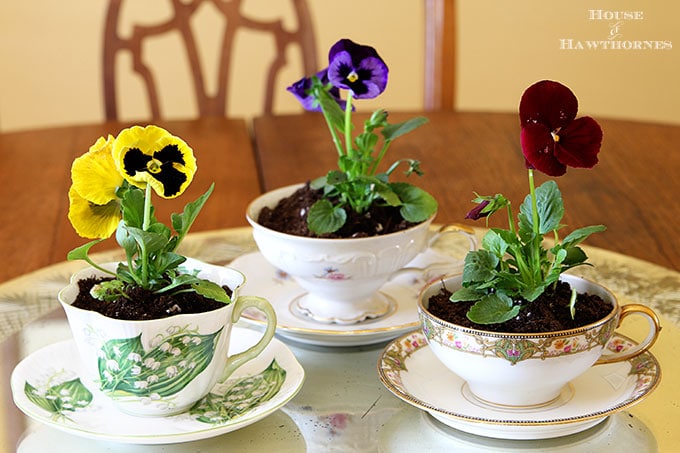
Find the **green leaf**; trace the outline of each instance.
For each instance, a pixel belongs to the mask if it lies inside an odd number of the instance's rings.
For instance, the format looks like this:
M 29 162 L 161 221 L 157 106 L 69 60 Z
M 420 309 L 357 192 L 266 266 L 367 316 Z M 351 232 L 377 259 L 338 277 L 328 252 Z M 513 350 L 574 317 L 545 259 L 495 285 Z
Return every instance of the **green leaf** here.
M 503 237 L 494 230 L 489 230 L 484 236 L 482 240 L 482 247 L 495 255 L 501 259 L 506 253 L 509 245 Z
M 452 302 L 457 302 L 474 301 L 479 300 L 486 294 L 471 288 L 462 287 L 456 291 L 449 297 Z
M 463 275 L 463 282 L 465 283 L 490 281 L 494 279 L 499 261 L 498 257 L 486 250 L 477 250 L 466 253 Z
M 137 243 L 141 247 L 143 246 L 148 254 L 154 253 L 164 248 L 168 241 L 164 235 L 147 231 L 132 227 L 123 227 Z
M 428 122 L 428 119 L 424 117 L 415 117 L 403 122 L 395 124 L 390 124 L 384 127 L 381 132 L 386 141 L 391 141 L 415 129 Z
M 347 216 L 345 210 L 340 206 L 333 206 L 330 201 L 324 199 L 318 201 L 310 208 L 307 220 L 309 229 L 313 232 L 317 234 L 331 233 L 340 229 L 345 222 Z
M 382 185 L 380 188 L 376 187 L 376 191 L 381 198 L 390 206 L 396 207 L 397 206 L 401 206 L 402 202 L 398 195 L 387 185 Z
M 192 202 L 191 202 L 186 205 L 182 214 L 174 214 L 171 216 L 172 224 L 180 239 L 175 246 L 176 247 L 180 243 L 182 238 L 186 235 L 206 202 L 214 190 L 214 182 L 205 193 Z
M 315 190 L 321 189 L 322 188 L 327 184 L 326 177 L 327 176 L 320 176 L 310 182 L 310 187 Z
M 82 260 L 89 261 L 89 250 L 95 245 L 103 241 L 103 239 L 97 239 L 80 246 L 68 252 L 67 256 L 67 260 Z
M 554 181 L 550 180 L 536 188 L 537 211 L 539 220 L 538 230 L 539 234 L 543 235 L 559 228 L 562 219 L 564 214 L 564 208 L 561 193 L 557 185 Z M 520 229 L 525 232 L 529 232 L 533 231 L 533 209 L 530 195 L 528 195 L 520 207 L 519 221 L 520 219 Z
M 566 256 L 563 261 L 563 265 L 572 266 L 580 264 L 586 261 L 588 257 L 584 251 L 579 247 L 570 247 L 563 250 Z
M 429 193 L 422 189 L 407 183 L 402 182 L 390 183 L 391 189 L 398 195 L 401 201 L 402 205 L 400 209 L 400 213 L 404 219 L 410 222 L 421 222 L 426 220 L 430 217 L 435 214 L 438 208 L 438 203 Z
M 335 99 L 322 87 L 312 87 L 324 113 L 334 128 L 340 132 L 344 132 L 345 123 L 344 112 Z
M 343 172 L 335 170 L 331 170 L 333 171 L 329 171 L 325 178 L 325 184 L 332 185 L 336 185 L 347 181 L 347 175 Z
M 199 279 L 199 280 L 191 285 L 194 290 L 199 294 L 210 299 L 227 304 L 231 303 L 231 300 L 224 288 L 217 284 L 213 282 L 206 280 Z
M 521 307 L 513 304 L 512 299 L 502 294 L 490 294 L 482 299 L 471 307 L 467 315 L 468 319 L 478 324 L 492 324 L 501 323 L 511 319 L 517 316 Z
M 144 210 L 145 196 L 144 191 L 131 185 L 121 200 L 122 219 L 128 226 L 142 229 L 144 218 Z M 153 214 L 153 205 L 151 208 Z
M 591 234 L 604 231 L 607 228 L 603 225 L 596 225 L 580 228 L 573 231 L 569 234 L 563 239 L 562 244 L 564 248 L 570 248 L 580 243 L 589 237 Z

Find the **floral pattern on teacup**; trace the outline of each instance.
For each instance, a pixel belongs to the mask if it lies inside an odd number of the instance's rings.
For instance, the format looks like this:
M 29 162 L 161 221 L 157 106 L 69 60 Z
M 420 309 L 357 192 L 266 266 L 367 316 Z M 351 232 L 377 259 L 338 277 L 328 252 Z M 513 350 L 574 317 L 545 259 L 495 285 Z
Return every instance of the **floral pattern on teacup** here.
M 495 337 L 490 337 L 469 331 L 455 330 L 442 326 L 426 317 L 423 322 L 423 332 L 429 342 L 436 342 L 445 347 L 468 353 L 485 356 L 493 356 L 505 359 L 514 365 L 521 361 L 529 359 L 543 359 L 577 353 L 604 346 L 612 334 L 616 324 L 609 322 L 597 328 L 583 332 L 579 331 L 571 335 L 560 335 L 531 338 L 526 338 L 521 336 L 501 334 Z

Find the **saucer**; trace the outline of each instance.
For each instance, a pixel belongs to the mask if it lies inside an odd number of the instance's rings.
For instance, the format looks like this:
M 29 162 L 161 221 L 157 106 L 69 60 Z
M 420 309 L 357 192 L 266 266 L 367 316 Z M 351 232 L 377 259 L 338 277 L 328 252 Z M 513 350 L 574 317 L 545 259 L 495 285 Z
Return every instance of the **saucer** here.
M 16 366 L 11 377 L 11 387 L 15 403 L 20 410 L 33 419 L 67 433 L 88 438 L 133 444 L 166 444 L 192 441 L 209 438 L 245 427 L 275 412 L 295 396 L 302 386 L 304 379 L 304 371 L 291 351 L 279 340 L 273 339 L 260 355 L 237 369 L 224 385 L 218 384 L 202 402 L 189 411 L 170 417 L 136 417 L 118 411 L 110 400 L 97 391 L 91 392 L 80 382 L 76 346 L 73 340 L 62 341 L 40 349 L 24 359 Z M 252 385 L 254 381 L 270 390 L 281 384 L 264 377 L 265 371 L 284 380 L 275 395 L 237 401 L 240 405 L 230 402 L 236 394 L 243 396 L 245 391 L 232 390 L 238 385 Z M 229 353 L 241 352 L 259 340 L 261 333 L 250 329 L 233 327 Z
M 611 364 L 594 366 L 571 383 L 557 400 L 542 406 L 527 408 L 500 407 L 484 403 L 470 395 L 464 381 L 443 365 L 429 348 L 425 337 L 420 330 L 403 336 L 389 343 L 382 353 L 378 363 L 380 379 L 390 392 L 406 402 L 429 413 L 437 420 L 448 426 L 471 434 L 500 439 L 546 439 L 577 433 L 600 423 L 610 415 L 636 404 L 648 395 L 659 383 L 661 376 L 659 364 L 654 356 L 648 352 L 627 361 Z M 615 333 L 609 343 L 608 348 L 627 349 L 637 345 L 631 339 Z
M 229 266 L 240 271 L 246 275 L 246 281 L 239 293 L 243 295 L 256 295 L 266 298 L 274 306 L 277 316 L 277 334 L 282 337 L 308 344 L 327 346 L 351 346 L 375 344 L 395 338 L 418 327 L 420 322 L 417 310 L 417 297 L 420 290 L 428 281 L 443 275 L 462 271 L 462 261 L 456 259 L 428 248 L 406 266 L 409 267 L 431 267 L 425 272 L 415 270 L 401 273 L 385 284 L 379 291 L 395 304 L 387 315 L 353 324 L 327 324 L 317 322 L 301 314 L 294 302 L 306 292 L 290 276 L 274 267 L 258 252 L 245 254 L 232 261 Z M 265 321 L 257 311 L 246 311 L 241 318 L 260 325 Z

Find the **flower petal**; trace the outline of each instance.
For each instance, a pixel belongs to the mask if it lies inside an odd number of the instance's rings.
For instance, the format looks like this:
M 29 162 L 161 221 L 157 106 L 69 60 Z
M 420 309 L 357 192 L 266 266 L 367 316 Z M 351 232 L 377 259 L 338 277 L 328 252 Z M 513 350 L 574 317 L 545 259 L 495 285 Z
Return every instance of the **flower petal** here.
M 555 146 L 555 142 L 550 130 L 545 125 L 534 123 L 527 123 L 521 129 L 521 133 L 520 138 L 522 150 L 526 161 L 527 168 L 533 168 L 551 176 L 560 176 L 566 173 L 566 165 L 559 161 L 554 153 Z
M 145 188 L 148 183 L 158 195 L 164 198 L 174 198 L 180 195 L 192 181 L 196 168 L 196 161 L 193 154 L 193 150 L 180 138 L 174 136 L 162 128 L 152 125 L 145 127 L 135 126 L 121 131 L 114 141 L 112 154 L 117 167 L 127 181 L 140 188 Z
M 311 92 L 313 82 L 311 77 L 309 78 L 305 77 L 294 83 L 286 89 L 291 92 L 302 105 L 305 110 L 318 112 L 322 111 L 321 107 L 315 96 Z M 343 110 L 345 107 L 345 101 L 342 101 L 340 97 L 340 92 L 338 88 L 333 86 L 327 91 L 338 103 Z M 315 75 L 324 86 L 329 83 L 327 68 L 316 73 Z
M 90 148 L 88 152 L 75 159 L 72 165 L 71 174 L 74 189 L 82 197 L 97 205 L 103 205 L 117 198 L 115 191 L 123 183 L 124 179 L 117 169 L 111 153 L 114 138 L 110 134 L 107 139 L 100 137 Z
M 465 219 L 477 220 L 481 218 L 486 217 L 491 213 L 489 212 L 481 212 L 489 205 L 490 201 L 489 200 L 485 200 L 480 203 L 474 208 L 469 211 L 465 217 Z
M 120 205 L 117 199 L 111 201 L 103 205 L 95 204 L 82 197 L 72 185 L 69 191 L 69 208 L 68 217 L 76 233 L 82 237 L 93 239 L 104 239 L 110 237 L 115 231 L 121 218 Z
M 576 116 L 578 109 L 578 102 L 576 97 L 570 89 L 560 83 L 548 80 L 544 80 L 534 84 L 525 90 L 520 101 L 519 112 L 522 127 L 531 123 L 537 123 L 546 126 L 550 131 L 554 131 L 569 124 Z
M 592 117 L 580 117 L 558 132 L 559 139 L 555 148 L 555 156 L 562 163 L 570 167 L 591 168 L 598 162 L 598 154 L 600 150 L 603 134 L 600 126 Z
M 385 90 L 388 77 L 388 68 L 375 49 L 369 46 L 359 45 L 348 39 L 341 39 L 333 45 L 329 52 L 328 76 L 331 83 L 338 88 L 350 90 L 355 98 L 362 99 L 375 98 Z

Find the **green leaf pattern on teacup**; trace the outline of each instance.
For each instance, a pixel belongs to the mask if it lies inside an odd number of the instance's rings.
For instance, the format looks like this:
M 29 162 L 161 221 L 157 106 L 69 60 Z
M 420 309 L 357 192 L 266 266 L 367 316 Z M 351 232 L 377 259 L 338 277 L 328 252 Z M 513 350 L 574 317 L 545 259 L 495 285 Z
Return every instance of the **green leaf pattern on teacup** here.
M 266 369 L 258 374 L 246 377 L 234 382 L 229 382 L 225 391 L 217 393 L 211 393 L 195 404 L 190 410 L 190 414 L 196 417 L 197 421 L 210 424 L 223 424 L 245 413 L 259 405 L 273 398 L 279 391 L 285 380 L 286 372 L 274 359 Z
M 515 339 L 502 339 L 495 343 L 493 349 L 495 355 L 509 361 L 513 365 L 522 360 L 530 358 L 538 352 L 539 348 L 536 343 L 529 340 Z
M 75 378 L 64 382 L 58 382 L 53 385 L 48 384 L 44 387 L 37 387 L 32 385 L 26 380 L 24 387 L 24 393 L 29 400 L 38 406 L 52 414 L 52 418 L 56 420 L 63 418 L 69 419 L 68 414 L 87 407 L 92 401 L 93 397 L 92 393 L 82 384 L 79 378 Z M 57 372 L 54 377 L 58 376 Z
M 222 329 L 212 334 L 200 335 L 177 327 L 174 333 L 166 337 L 157 338 L 152 349 L 145 351 L 141 339 L 141 335 L 133 338 L 109 340 L 101 347 L 98 363 L 100 382 L 100 389 L 113 398 L 135 396 L 140 397 L 163 398 L 173 395 L 181 390 L 205 369 L 212 359 L 215 351 L 215 345 Z

